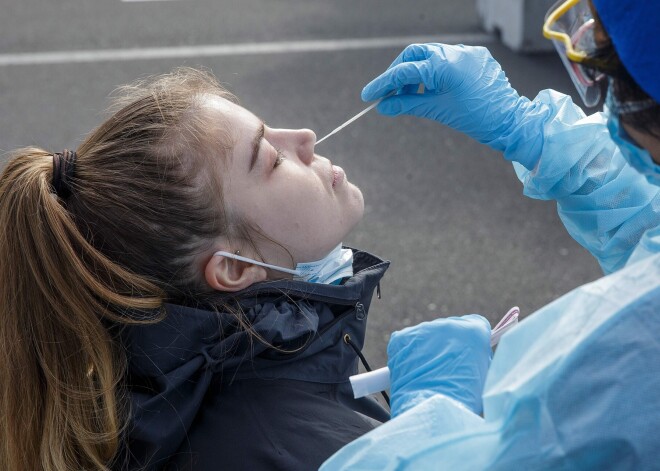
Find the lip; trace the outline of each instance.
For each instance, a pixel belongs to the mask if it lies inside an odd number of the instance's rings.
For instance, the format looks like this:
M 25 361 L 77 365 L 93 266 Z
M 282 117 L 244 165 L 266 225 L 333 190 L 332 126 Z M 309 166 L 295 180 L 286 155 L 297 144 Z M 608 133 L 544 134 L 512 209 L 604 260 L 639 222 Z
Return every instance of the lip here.
M 344 170 L 340 167 L 335 165 L 332 165 L 332 187 L 334 188 L 345 180 L 345 174 Z

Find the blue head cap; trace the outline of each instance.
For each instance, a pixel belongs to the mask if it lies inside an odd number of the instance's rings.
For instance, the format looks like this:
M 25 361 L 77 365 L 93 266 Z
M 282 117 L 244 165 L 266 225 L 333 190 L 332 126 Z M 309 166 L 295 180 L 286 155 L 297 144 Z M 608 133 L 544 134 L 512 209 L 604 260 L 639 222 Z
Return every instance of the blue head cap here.
M 660 0 L 593 0 L 593 4 L 605 28 L 613 43 L 619 57 L 629 73 L 640 87 L 657 102 L 660 102 Z

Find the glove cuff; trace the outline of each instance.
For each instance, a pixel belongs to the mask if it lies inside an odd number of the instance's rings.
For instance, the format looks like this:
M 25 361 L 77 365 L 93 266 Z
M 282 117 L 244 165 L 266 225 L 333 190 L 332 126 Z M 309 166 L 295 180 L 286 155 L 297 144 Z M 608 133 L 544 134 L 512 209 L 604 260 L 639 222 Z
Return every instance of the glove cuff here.
M 402 414 L 433 396 L 441 394 L 431 390 L 421 390 L 402 394 L 393 394 L 391 398 L 391 417 L 393 418 Z
M 538 101 L 532 101 L 525 97 L 519 97 L 514 110 L 509 116 L 510 123 L 505 131 L 493 140 L 484 143 L 496 150 L 503 152 L 505 160 L 518 162 L 531 171 L 536 165 L 541 155 L 543 146 L 543 130 L 547 121 L 552 116 L 552 109 L 547 105 Z

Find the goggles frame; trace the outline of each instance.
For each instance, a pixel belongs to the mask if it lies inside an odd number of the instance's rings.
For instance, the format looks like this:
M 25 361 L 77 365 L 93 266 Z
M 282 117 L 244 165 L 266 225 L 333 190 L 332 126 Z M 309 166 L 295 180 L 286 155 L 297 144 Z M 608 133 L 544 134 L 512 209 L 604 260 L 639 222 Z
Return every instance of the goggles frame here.
M 559 21 L 559 19 L 582 0 L 566 0 L 559 6 L 547 14 L 546 19 L 543 25 L 542 31 L 545 38 L 559 42 L 564 46 L 566 55 L 571 61 L 590 68 L 599 69 L 605 72 L 613 72 L 619 65 L 618 58 L 612 56 L 613 54 L 611 41 L 608 36 L 607 42 L 598 45 L 596 51 L 592 54 L 586 52 L 581 50 L 576 50 L 573 44 L 574 37 L 570 36 L 566 33 L 551 30 L 552 26 Z M 596 17 L 584 24 L 594 24 Z
M 562 32 L 554 31 L 551 29 L 554 24 L 572 8 L 578 4 L 581 0 L 566 0 L 558 7 L 553 11 L 548 14 L 543 26 L 543 34 L 547 39 L 559 41 L 564 45 L 568 57 L 572 62 L 582 63 L 588 56 L 585 51 L 579 51 L 574 49 L 571 37 L 567 34 Z
M 605 71 L 612 68 L 607 64 L 611 59 L 610 55 L 611 43 L 597 42 L 596 35 L 602 32 L 595 13 L 588 0 L 558 0 L 546 15 L 543 27 L 543 35 L 552 41 L 582 100 L 587 107 L 592 107 L 597 105 L 601 98 L 605 75 Z

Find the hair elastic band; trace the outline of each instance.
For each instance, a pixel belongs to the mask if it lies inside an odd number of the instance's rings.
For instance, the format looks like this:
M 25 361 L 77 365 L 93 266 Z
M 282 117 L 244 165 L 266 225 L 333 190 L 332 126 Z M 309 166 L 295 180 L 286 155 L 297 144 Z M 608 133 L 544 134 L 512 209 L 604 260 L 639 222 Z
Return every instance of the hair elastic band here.
M 65 149 L 62 153 L 57 153 L 53 154 L 53 168 L 52 185 L 58 197 L 64 199 L 71 195 L 72 189 L 71 184 L 75 171 L 77 156 L 76 151 L 70 151 Z

